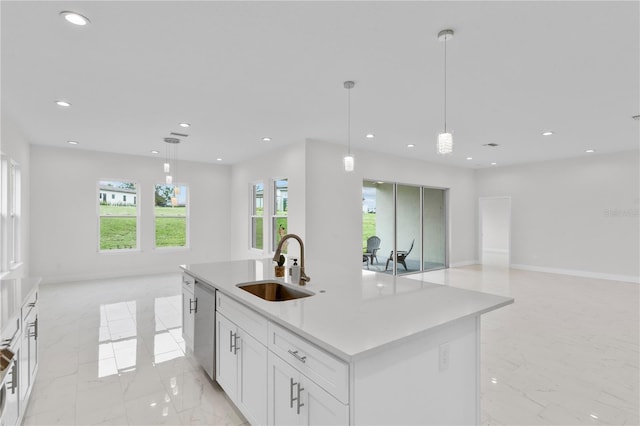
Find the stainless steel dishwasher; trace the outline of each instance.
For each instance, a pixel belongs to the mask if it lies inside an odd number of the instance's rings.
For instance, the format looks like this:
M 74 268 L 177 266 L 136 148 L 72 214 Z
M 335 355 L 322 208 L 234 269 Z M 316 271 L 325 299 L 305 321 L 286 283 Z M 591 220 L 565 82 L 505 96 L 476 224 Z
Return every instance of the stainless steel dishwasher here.
M 194 330 L 194 355 L 196 359 L 212 380 L 215 380 L 215 289 L 196 280 L 194 292 L 195 301 Z

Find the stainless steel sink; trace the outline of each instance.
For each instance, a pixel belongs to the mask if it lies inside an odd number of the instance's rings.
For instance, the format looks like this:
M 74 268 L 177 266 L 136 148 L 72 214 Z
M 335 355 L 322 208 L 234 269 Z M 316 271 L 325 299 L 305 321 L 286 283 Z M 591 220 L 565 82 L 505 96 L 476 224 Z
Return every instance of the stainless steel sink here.
M 237 284 L 237 287 L 265 300 L 270 301 L 281 301 L 292 300 L 311 296 L 315 294 L 315 293 L 292 287 L 276 281 L 264 280 L 266 281 L 260 281 Z

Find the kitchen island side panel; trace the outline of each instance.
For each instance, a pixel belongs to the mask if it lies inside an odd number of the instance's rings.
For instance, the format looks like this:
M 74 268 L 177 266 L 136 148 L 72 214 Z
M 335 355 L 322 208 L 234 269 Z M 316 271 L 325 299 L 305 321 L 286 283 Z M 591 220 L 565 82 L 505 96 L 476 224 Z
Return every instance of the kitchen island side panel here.
M 456 424 L 473 425 L 479 422 L 478 404 L 479 398 L 479 328 L 480 316 L 463 319 L 404 341 L 393 347 L 355 361 L 353 368 L 352 410 L 351 414 L 352 424 L 359 425 L 395 424 L 412 425 L 451 425 Z

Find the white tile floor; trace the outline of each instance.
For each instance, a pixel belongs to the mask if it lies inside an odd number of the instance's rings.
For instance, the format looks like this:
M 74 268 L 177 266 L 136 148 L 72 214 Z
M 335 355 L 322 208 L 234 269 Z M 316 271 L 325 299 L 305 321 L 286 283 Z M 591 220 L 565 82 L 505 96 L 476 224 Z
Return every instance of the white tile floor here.
M 483 316 L 482 331 L 482 423 L 489 425 L 639 425 L 639 285 L 532 272 L 472 266 L 425 273 L 429 281 L 516 297 L 516 304 Z M 176 424 L 239 425 L 245 422 L 215 383 L 210 382 L 191 357 L 185 354 L 180 325 L 181 321 L 180 277 L 176 274 L 42 286 L 40 293 L 40 366 L 32 397 L 24 421 L 24 425 L 87 424 L 131 425 L 150 424 Z

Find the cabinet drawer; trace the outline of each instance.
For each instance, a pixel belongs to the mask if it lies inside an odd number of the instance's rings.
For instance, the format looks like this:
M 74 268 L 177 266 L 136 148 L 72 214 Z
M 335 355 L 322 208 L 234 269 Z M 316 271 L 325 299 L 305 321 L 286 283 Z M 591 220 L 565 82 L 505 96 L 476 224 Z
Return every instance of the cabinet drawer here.
M 192 294 L 194 293 L 195 279 L 195 278 L 187 274 L 183 274 L 182 279 L 182 286 L 183 290 L 190 292 Z
M 269 349 L 315 382 L 343 403 L 348 404 L 348 398 L 349 368 L 348 364 L 293 333 L 269 321 Z
M 216 300 L 216 311 L 222 313 L 230 320 L 265 346 L 267 346 L 267 335 L 268 331 L 267 326 L 268 320 L 261 315 L 225 295 L 218 290 Z

